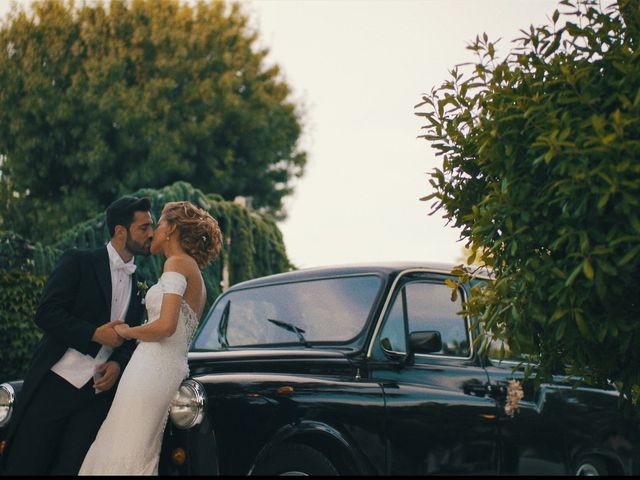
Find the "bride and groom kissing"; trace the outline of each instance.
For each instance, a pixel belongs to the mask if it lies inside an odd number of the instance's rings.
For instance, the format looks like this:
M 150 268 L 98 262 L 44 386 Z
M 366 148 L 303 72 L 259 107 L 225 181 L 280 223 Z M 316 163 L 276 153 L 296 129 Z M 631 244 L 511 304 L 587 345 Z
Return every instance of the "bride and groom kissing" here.
M 206 302 L 206 291 L 201 270 L 219 255 L 223 237 L 217 222 L 209 213 L 188 202 L 170 202 L 165 205 L 154 232 L 150 199 L 123 196 L 107 207 L 106 219 L 111 239 L 106 246 L 93 250 L 72 249 L 65 252 L 47 280 L 35 316 L 35 323 L 43 330 L 43 336 L 35 352 L 7 434 L 3 475 L 157 474 L 161 443 L 171 401 L 181 382 L 188 374 L 187 351 Z M 166 257 L 163 274 L 144 296 L 139 290 L 133 256 L 151 254 Z M 145 307 L 149 322 L 141 324 Z

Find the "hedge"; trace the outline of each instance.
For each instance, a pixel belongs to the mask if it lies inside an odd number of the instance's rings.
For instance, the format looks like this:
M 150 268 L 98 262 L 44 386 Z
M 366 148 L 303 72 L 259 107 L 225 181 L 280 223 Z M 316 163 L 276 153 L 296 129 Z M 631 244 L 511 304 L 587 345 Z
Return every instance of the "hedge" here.
M 0 270 L 0 382 L 23 377 L 26 371 L 35 347 L 41 336 L 41 331 L 33 322 L 33 317 L 46 277 L 19 270 Z

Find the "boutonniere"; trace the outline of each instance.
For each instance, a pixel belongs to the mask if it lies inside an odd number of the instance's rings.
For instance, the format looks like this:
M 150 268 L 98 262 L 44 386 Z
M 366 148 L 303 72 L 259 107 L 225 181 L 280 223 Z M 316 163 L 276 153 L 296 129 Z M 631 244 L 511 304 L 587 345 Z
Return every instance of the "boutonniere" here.
M 146 282 L 147 281 L 138 281 L 137 284 L 138 295 L 141 299 L 141 303 L 143 304 L 145 303 L 145 299 L 146 293 L 149 287 L 148 286 Z

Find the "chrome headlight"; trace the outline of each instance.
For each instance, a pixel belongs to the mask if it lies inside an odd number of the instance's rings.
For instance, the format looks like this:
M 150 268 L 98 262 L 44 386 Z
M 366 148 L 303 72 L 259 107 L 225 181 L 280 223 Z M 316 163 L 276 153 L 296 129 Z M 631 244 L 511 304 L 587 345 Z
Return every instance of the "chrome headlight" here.
M 5 426 L 9 421 L 12 415 L 15 398 L 15 392 L 12 386 L 8 383 L 0 384 L 0 427 Z
M 174 425 L 181 429 L 188 429 L 202 422 L 204 416 L 206 403 L 206 393 L 204 387 L 198 382 L 191 379 L 183 381 L 171 403 L 170 410 L 170 417 Z

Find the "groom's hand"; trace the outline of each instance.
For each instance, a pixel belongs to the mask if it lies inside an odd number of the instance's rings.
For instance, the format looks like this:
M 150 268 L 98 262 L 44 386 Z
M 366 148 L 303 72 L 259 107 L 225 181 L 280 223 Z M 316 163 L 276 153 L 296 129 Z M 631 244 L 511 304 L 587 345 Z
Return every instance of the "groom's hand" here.
M 109 390 L 116 382 L 120 374 L 120 365 L 114 361 L 109 361 L 96 368 L 96 379 L 93 386 L 96 390 L 105 391 Z
M 120 346 L 124 342 L 123 338 L 118 335 L 113 326 L 124 323 L 122 320 L 115 320 L 105 324 L 101 326 L 96 329 L 93 336 L 91 340 L 100 344 L 105 345 L 111 347 L 116 347 Z
M 133 337 L 129 334 L 130 327 L 128 324 L 124 323 L 124 324 L 117 325 L 113 328 L 119 336 L 126 340 L 131 340 Z

